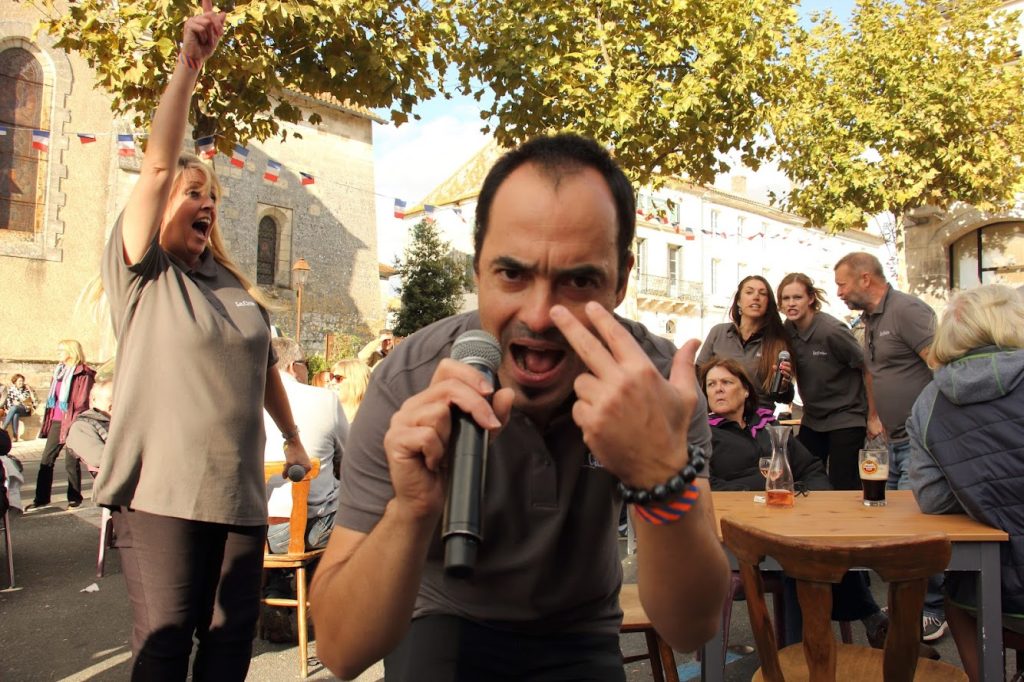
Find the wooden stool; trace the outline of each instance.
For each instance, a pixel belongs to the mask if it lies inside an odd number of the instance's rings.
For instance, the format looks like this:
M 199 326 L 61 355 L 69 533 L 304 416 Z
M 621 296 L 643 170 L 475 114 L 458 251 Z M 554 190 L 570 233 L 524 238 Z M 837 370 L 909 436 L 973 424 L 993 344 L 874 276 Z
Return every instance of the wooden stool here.
M 649 659 L 651 663 L 653 679 L 657 682 L 680 682 L 672 648 L 658 635 L 644 611 L 639 598 L 638 588 L 637 584 L 623 584 L 620 594 L 620 606 L 623 611 L 623 620 L 620 632 L 624 634 L 641 632 L 645 635 L 647 646 L 647 653 L 624 657 L 624 664 Z

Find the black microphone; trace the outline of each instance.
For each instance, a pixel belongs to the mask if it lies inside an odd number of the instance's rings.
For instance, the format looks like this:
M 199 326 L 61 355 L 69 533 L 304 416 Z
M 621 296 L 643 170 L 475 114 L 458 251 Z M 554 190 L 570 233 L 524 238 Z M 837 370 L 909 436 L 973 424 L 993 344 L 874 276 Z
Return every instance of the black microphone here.
M 293 464 L 287 468 L 287 478 L 293 482 L 300 482 L 306 476 L 306 471 L 300 464 Z
M 470 578 L 475 568 L 478 545 L 483 540 L 481 523 L 488 442 L 488 433 L 475 422 L 473 418 L 457 407 L 453 407 L 447 496 L 442 525 L 442 538 L 445 550 L 445 570 L 448 575 L 458 578 Z M 451 358 L 470 365 L 481 372 L 493 386 L 501 359 L 501 349 L 494 337 L 482 330 L 471 330 L 460 335 L 453 344 Z
M 790 379 L 781 370 L 781 366 L 783 362 L 789 362 L 791 357 L 788 351 L 784 350 L 779 353 L 776 369 L 773 378 L 770 390 L 770 397 L 777 402 L 779 402 L 778 397 L 789 390 L 791 383 Z

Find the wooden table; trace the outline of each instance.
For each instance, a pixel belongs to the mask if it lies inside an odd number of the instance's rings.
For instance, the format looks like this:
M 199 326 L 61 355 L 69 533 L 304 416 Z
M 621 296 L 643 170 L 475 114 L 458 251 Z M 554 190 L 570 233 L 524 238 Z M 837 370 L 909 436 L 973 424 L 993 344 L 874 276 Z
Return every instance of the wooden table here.
M 965 515 L 925 515 L 919 509 L 910 490 L 894 491 L 886 492 L 886 507 L 864 507 L 860 491 L 815 491 L 797 498 L 793 508 L 772 508 L 753 502 L 754 492 L 713 492 L 712 496 L 718 522 L 725 517 L 778 534 L 810 540 L 844 540 L 859 541 L 879 539 L 914 537 L 923 533 L 938 532 L 946 534 L 952 544 L 952 556 L 948 570 L 977 572 L 979 596 L 978 635 L 982 677 L 987 680 L 1003 679 L 999 543 L 1009 540 L 1006 533 L 974 521 Z M 702 656 L 702 680 L 721 682 L 724 678 L 723 640 L 725 633 L 720 629 L 714 638 L 704 646 Z M 762 565 L 769 569 L 779 569 L 778 565 L 769 557 Z M 738 568 L 735 560 L 727 550 L 732 568 Z

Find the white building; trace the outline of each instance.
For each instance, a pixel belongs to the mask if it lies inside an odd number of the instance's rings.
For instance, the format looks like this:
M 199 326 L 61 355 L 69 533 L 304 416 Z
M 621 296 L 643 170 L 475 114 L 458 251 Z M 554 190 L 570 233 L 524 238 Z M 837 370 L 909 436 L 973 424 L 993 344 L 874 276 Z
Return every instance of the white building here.
M 691 337 L 703 339 L 712 326 L 728 319 L 728 310 L 740 279 L 750 274 L 763 275 L 774 287 L 788 272 L 803 271 L 830 295 L 830 312 L 842 318 L 850 311 L 834 296 L 833 265 L 844 254 L 853 251 L 870 251 L 885 261 L 883 238 L 857 230 L 833 235 L 819 229 L 803 227 L 803 218 L 771 207 L 764 198 L 749 196 L 747 176 L 722 177 L 718 183 L 730 187 L 730 191 L 672 180 L 657 189 L 641 189 L 637 204 L 636 260 L 626 299 L 617 312 L 644 325 L 679 345 Z M 405 220 L 412 224 L 429 217 L 435 221 L 441 235 L 458 253 L 473 254 L 472 234 L 477 195 L 486 173 L 503 151 L 492 141 L 407 213 Z M 463 309 L 476 308 L 476 295 L 468 294 Z

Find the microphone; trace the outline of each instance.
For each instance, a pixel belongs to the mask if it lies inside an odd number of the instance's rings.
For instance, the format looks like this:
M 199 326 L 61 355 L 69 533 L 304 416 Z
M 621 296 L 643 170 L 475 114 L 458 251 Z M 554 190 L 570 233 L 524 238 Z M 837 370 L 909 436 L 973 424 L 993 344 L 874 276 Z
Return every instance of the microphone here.
M 785 375 L 781 370 L 781 366 L 783 362 L 789 362 L 791 357 L 788 351 L 784 350 L 779 353 L 776 369 L 773 378 L 770 390 L 770 397 L 778 402 L 777 397 L 788 391 L 791 385 L 790 378 Z
M 306 471 L 300 464 L 293 464 L 287 468 L 287 478 L 293 482 L 300 482 L 304 478 Z
M 481 526 L 482 506 L 488 444 L 488 433 L 475 422 L 472 417 L 457 407 L 453 407 L 447 496 L 442 525 L 442 536 L 445 552 L 445 573 L 456 578 L 470 578 L 475 568 L 478 545 L 483 539 Z M 451 358 L 470 365 L 482 373 L 493 387 L 501 360 L 501 349 L 494 337 L 482 330 L 470 330 L 460 335 L 453 343 Z

